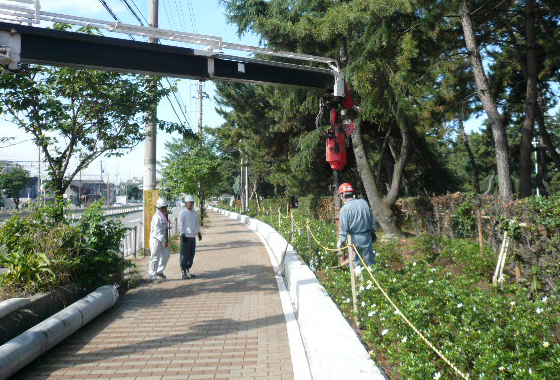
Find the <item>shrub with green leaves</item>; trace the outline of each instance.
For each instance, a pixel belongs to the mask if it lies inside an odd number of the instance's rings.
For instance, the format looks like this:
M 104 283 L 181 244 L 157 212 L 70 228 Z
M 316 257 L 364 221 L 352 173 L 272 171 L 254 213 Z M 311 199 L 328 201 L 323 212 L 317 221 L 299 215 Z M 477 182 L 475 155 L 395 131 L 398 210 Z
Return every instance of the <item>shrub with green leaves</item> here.
M 374 275 L 403 313 L 445 356 L 461 370 L 470 374 L 472 379 L 557 379 L 560 372 L 560 346 L 558 338 L 560 306 L 556 297 L 548 297 L 534 301 L 527 296 L 527 291 L 516 286 L 507 286 L 486 291 L 476 287 L 472 279 L 461 275 L 452 274 L 437 267 L 431 267 L 424 262 L 407 264 L 404 269 L 391 270 L 381 265 L 374 266 Z M 392 308 L 367 275 L 359 276 L 357 286 L 360 324 L 364 330 L 362 337 L 375 353 L 382 353 L 394 367 L 400 378 L 418 380 L 437 378 L 446 379 L 459 378 L 449 366 L 435 354 L 404 321 L 396 310 Z M 335 301 L 348 316 L 352 315 L 350 277 L 347 271 L 329 271 L 325 286 Z
M 129 262 L 121 257 L 120 248 L 120 244 L 126 233 L 126 229 L 122 227 L 122 222 L 118 219 L 110 219 L 103 214 L 102 206 L 102 202 L 96 202 L 84 211 L 77 225 L 82 237 L 83 247 L 78 256 L 79 262 L 79 274 L 77 282 L 87 286 L 92 286 L 99 283 L 106 283 L 111 280 L 112 276 L 116 273 L 125 269 Z
M 0 276 L 1 296 L 33 293 L 48 290 L 55 286 L 73 282 L 86 286 L 93 286 L 109 282 L 114 274 L 122 270 L 130 264 L 120 256 L 120 243 L 126 231 L 120 221 L 104 216 L 99 202 L 84 211 L 82 218 L 77 225 L 72 225 L 62 212 L 64 205 L 61 199 L 54 202 L 38 206 L 27 218 L 17 214 L 6 221 L 0 228 L 0 265 L 9 271 Z
M 517 379 L 522 380 L 560 379 L 560 298 L 556 295 L 534 297 L 536 293 L 517 285 L 507 285 L 486 289 L 479 287 L 480 282 L 488 282 L 495 264 L 495 254 L 487 248 L 481 253 L 477 243 L 467 239 L 454 240 L 447 237 L 426 234 L 416 238 L 414 256 L 418 261 L 408 262 L 403 260 L 399 241 L 382 239 L 374 246 L 377 252 L 376 265 L 372 267 L 374 275 L 405 316 L 455 365 L 472 379 L 489 380 Z M 381 358 L 391 379 L 423 380 L 428 379 L 456 379 L 460 377 L 405 323 L 364 271 L 357 278 L 358 314 L 362 339 L 369 347 L 374 360 Z M 329 254 L 320 246 L 335 247 L 336 232 L 333 224 L 310 220 L 312 229 L 320 244 L 313 241 L 309 251 L 307 232 L 295 230 L 292 244 L 312 269 L 325 271 L 323 284 L 332 298 L 349 320 L 353 320 L 352 297 L 349 272 L 347 268 L 331 269 L 337 257 Z M 276 229 L 288 240 L 291 230 L 291 221 L 287 218 L 278 226 L 278 215 L 261 215 L 257 217 Z M 307 216 L 295 211 L 295 223 L 303 227 Z M 315 264 L 318 257 L 325 260 L 322 265 Z M 454 273 L 446 269 L 454 264 Z

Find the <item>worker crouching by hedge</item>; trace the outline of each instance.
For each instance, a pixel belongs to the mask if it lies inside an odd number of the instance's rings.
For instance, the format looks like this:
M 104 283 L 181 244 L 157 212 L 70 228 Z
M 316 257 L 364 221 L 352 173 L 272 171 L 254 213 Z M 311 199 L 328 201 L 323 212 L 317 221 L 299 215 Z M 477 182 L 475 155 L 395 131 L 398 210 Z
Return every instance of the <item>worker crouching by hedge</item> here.
M 354 191 L 350 183 L 343 183 L 339 188 L 339 194 L 344 204 L 340 210 L 339 223 L 339 238 L 337 246 L 339 248 L 343 247 L 347 242 L 347 237 L 351 235 L 351 241 L 362 257 L 367 265 L 373 265 L 375 262 L 375 253 L 373 249 L 373 243 L 376 239 L 376 234 L 375 219 L 368 204 L 364 199 L 354 199 Z M 361 266 L 362 263 L 357 253 L 354 252 L 353 263 L 355 267 Z
M 188 194 L 185 199 L 186 209 L 184 209 L 179 213 L 178 220 L 181 237 L 180 260 L 182 279 L 188 279 L 194 277 L 190 270 L 193 264 L 195 253 L 196 243 L 195 236 L 198 235 L 198 240 L 202 240 L 199 217 L 197 212 L 194 208 L 194 196 Z

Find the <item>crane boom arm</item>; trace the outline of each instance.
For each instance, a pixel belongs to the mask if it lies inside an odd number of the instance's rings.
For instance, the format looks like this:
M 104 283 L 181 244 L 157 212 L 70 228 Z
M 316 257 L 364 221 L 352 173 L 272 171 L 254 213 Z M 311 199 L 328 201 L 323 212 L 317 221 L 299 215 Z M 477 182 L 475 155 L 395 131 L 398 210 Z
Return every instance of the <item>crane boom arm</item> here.
M 119 71 L 159 76 L 164 76 L 205 80 L 221 80 L 241 82 L 292 86 L 326 91 L 332 94 L 335 89 L 336 72 L 332 70 L 267 60 L 229 56 L 209 51 L 107 37 L 0 22 L 0 63 L 14 70 L 21 63 L 33 63 L 71 67 Z

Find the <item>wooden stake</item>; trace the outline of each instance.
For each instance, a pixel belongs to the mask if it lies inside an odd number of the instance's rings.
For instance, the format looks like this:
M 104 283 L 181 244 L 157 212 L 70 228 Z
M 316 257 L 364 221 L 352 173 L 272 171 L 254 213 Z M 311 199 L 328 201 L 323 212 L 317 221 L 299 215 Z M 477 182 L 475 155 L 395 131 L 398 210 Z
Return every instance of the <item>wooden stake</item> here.
M 306 223 L 307 227 L 308 243 L 308 249 L 311 254 L 312 251 L 312 239 L 310 225 L 310 221 L 308 217 Z
M 291 223 L 290 234 L 293 238 L 294 230 L 294 216 L 292 211 L 290 215 L 291 217 Z
M 281 212 L 281 207 L 279 207 L 278 212 L 278 225 L 280 228 L 282 219 Z
M 482 219 L 481 210 L 477 210 L 477 217 L 478 237 L 480 254 L 482 255 L 483 253 L 483 245 L 482 226 Z
M 349 260 L 351 280 L 352 294 L 353 307 L 355 324 L 358 329 L 359 327 L 358 313 L 357 306 L 357 297 L 355 279 L 355 274 L 354 270 L 353 257 L 354 253 L 351 244 L 352 244 L 351 240 L 351 236 L 348 236 L 348 248 Z

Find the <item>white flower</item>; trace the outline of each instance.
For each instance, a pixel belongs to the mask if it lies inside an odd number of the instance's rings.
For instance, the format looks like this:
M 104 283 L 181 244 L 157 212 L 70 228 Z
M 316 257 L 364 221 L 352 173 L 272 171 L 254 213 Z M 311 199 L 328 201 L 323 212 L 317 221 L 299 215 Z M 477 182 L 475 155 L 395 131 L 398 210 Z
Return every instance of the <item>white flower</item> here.
M 364 301 L 362 301 L 361 304 L 362 307 L 366 307 L 364 306 L 366 305 Z
M 501 371 L 504 371 L 505 369 L 505 367 L 504 366 L 500 366 L 498 369 Z
M 431 278 L 428 282 L 428 284 L 432 284 L 433 282 L 433 281 Z
M 366 287 L 367 290 L 371 289 L 372 284 L 370 281 Z
M 388 332 L 387 328 L 386 330 L 385 328 L 383 331 L 382 329 L 381 335 L 383 336 L 387 334 Z
M 436 271 L 436 268 L 431 268 L 431 271 L 434 272 Z
M 360 291 L 364 291 L 365 289 L 363 285 L 359 288 Z
M 515 301 L 511 301 L 510 304 L 512 306 L 513 306 L 517 303 Z
M 542 302 L 546 304 L 548 299 L 548 298 L 546 295 L 542 300 Z
M 407 340 L 407 336 L 404 336 L 401 341 L 403 343 L 405 343 Z
M 441 373 L 440 372 L 436 372 L 434 375 L 433 379 L 435 380 L 439 380 L 441 376 Z
M 413 266 L 416 266 L 416 262 L 413 262 Z
M 370 311 L 368 314 L 369 317 L 373 316 L 375 313 L 375 311 Z
M 355 269 L 355 274 L 358 276 L 360 276 L 362 272 L 362 268 L 361 266 L 357 266 Z
M 349 303 L 350 302 L 350 298 L 347 298 L 346 301 L 346 303 Z
M 399 315 L 401 313 L 397 310 L 395 310 L 394 313 L 395 315 Z
M 543 309 L 539 308 L 538 309 L 537 307 L 536 312 L 539 314 L 543 312 Z
M 547 341 L 544 341 L 543 343 L 543 347 L 548 348 L 550 345 L 551 344 Z
M 461 308 L 463 305 L 464 304 L 461 303 L 457 304 L 457 308 Z

